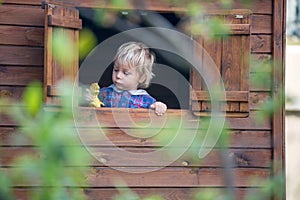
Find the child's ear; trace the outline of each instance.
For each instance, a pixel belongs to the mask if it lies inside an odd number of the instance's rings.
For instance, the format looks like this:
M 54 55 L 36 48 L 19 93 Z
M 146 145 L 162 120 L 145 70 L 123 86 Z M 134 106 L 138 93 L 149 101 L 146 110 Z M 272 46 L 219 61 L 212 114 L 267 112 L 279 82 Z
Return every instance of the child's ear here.
M 138 82 L 140 83 L 142 83 L 146 80 L 146 76 L 144 75 L 143 75 L 141 76 L 140 77 Z

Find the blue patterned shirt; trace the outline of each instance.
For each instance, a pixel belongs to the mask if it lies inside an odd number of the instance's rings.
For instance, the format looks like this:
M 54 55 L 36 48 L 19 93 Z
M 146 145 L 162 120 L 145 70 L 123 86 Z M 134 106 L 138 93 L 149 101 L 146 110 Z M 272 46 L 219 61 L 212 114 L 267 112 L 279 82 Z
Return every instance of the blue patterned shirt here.
M 113 107 L 134 108 L 150 108 L 151 105 L 157 101 L 144 90 L 140 89 L 139 90 L 125 91 L 120 90 L 116 88 L 114 84 L 113 84 L 108 87 L 105 87 L 101 88 L 98 96 L 101 101 L 103 102 L 105 107 Z

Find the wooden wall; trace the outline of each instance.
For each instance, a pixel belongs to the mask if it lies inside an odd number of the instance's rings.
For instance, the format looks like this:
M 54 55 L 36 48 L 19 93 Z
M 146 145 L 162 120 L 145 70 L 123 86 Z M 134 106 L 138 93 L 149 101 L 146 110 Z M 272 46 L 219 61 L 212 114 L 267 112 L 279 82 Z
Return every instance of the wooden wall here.
M 0 94 L 8 96 L 16 100 L 21 99 L 24 88 L 28 83 L 34 80 L 43 81 L 44 25 L 44 11 L 41 7 L 41 0 L 4 0 L 0 8 Z M 168 167 L 155 171 L 143 174 L 130 174 L 114 170 L 96 162 L 91 167 L 91 173 L 88 178 L 92 185 L 84 189 L 86 194 L 92 199 L 109 199 L 117 193 L 113 181 L 115 177 L 120 177 L 138 194 L 142 196 L 159 193 L 168 199 L 189 199 L 190 193 L 196 192 L 200 188 L 211 188 L 215 190 L 224 190 L 224 183 L 222 179 L 224 170 L 219 157 L 219 150 L 213 150 L 202 163 L 195 163 L 184 156 Z M 253 63 L 250 67 L 250 77 L 258 76 L 264 73 L 268 79 L 264 84 L 259 86 L 251 81 L 250 86 L 250 116 L 246 118 L 236 118 L 230 119 L 231 129 L 229 133 L 232 138 L 230 145 L 230 155 L 234 158 L 236 166 L 232 171 L 236 178 L 234 185 L 239 199 L 250 191 L 255 191 L 263 185 L 251 182 L 252 178 L 271 178 L 274 152 L 274 139 L 274 133 L 271 118 L 262 123 L 257 123 L 254 118 L 262 103 L 272 96 L 271 84 L 274 80 L 272 66 L 257 68 Z M 242 6 L 253 11 L 253 19 L 251 41 L 251 53 L 257 62 L 262 63 L 268 61 L 274 56 L 273 21 L 273 0 L 254 0 L 252 5 Z M 0 121 L 1 161 L 3 167 L 9 167 L 11 159 L 23 152 L 34 152 L 34 147 L 27 144 L 17 145 L 7 138 L 14 133 L 18 125 L 3 115 Z M 138 140 L 125 134 L 116 125 L 112 124 L 107 126 L 112 133 L 110 139 L 116 144 L 140 152 L 149 150 L 155 146 L 153 139 L 143 140 Z M 26 194 L 33 189 L 39 189 L 20 184 L 14 187 L 18 199 L 27 199 Z M 155 1 L 149 1 L 154 10 L 167 10 L 174 9 L 167 6 L 163 7 Z M 84 0 L 77 3 L 83 7 L 93 7 L 93 2 Z M 119 158 L 110 158 L 108 153 L 108 160 L 113 164 L 118 165 Z M 106 109 L 97 111 L 99 115 L 107 115 L 111 117 Z M 99 144 L 93 147 L 103 152 L 103 145 Z M 136 118 L 142 118 L 146 114 L 142 111 L 141 114 L 135 114 Z M 177 115 L 178 111 L 171 110 L 169 115 Z M 235 8 L 241 8 L 241 3 L 236 3 Z M 89 127 L 89 131 L 94 132 L 98 130 Z M 189 161 L 187 166 L 183 165 L 182 161 Z M 209 5 L 215 9 L 218 5 Z M 94 145 L 92 140 L 89 145 Z M 11 171 L 15 168 L 8 168 Z

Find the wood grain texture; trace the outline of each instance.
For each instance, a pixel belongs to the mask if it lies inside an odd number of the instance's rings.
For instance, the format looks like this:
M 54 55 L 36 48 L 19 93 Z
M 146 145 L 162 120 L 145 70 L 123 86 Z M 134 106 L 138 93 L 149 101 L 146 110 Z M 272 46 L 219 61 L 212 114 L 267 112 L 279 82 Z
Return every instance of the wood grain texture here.
M 26 5 L 41 5 L 42 3 L 42 1 L 40 0 L 3 0 L 1 1 L 5 4 L 11 4 Z
M 119 148 L 113 147 L 88 147 L 92 163 L 85 163 L 77 164 L 79 163 L 70 161 L 66 166 L 98 166 L 121 167 L 162 167 L 166 166 L 179 167 L 216 167 L 220 168 L 224 167 L 223 159 L 230 160 L 230 165 L 233 167 L 246 167 L 269 168 L 272 163 L 271 159 L 272 157 L 270 149 L 229 149 L 226 151 L 223 149 L 212 149 L 208 155 L 200 160 L 195 152 L 201 147 L 192 147 L 196 149 L 186 149 L 181 150 L 180 148 L 171 148 L 166 151 L 159 148 L 138 148 L 130 147 L 117 149 Z M 1 159 L 1 166 L 5 167 L 20 166 L 14 163 L 16 158 L 26 155 L 30 155 L 37 159 L 42 159 L 44 156 L 38 151 L 37 147 L 2 147 L 1 150 L 2 154 Z M 182 155 L 173 162 L 170 162 L 171 158 L 168 158 L 168 153 L 175 153 L 183 151 Z M 67 146 L 64 148 L 81 148 L 83 151 L 87 148 L 83 146 Z M 156 152 L 160 155 L 151 156 L 149 152 Z M 128 152 L 124 153 L 124 151 Z
M 159 195 L 166 200 L 180 200 L 191 199 L 199 192 L 203 193 L 208 192 L 221 195 L 226 193 L 228 191 L 224 188 L 172 188 L 168 187 L 162 188 L 136 188 L 130 188 L 130 192 L 131 191 L 136 194 L 141 198 L 145 198 Z M 113 200 L 119 195 L 128 192 L 128 189 L 124 188 L 94 188 L 90 187 L 88 188 L 69 188 L 70 191 L 77 190 L 84 192 L 88 200 Z M 30 194 L 39 190 L 39 188 L 34 188 L 26 187 L 24 188 L 18 187 L 13 189 L 13 193 L 16 199 L 21 200 L 30 200 Z M 257 194 L 262 188 L 234 188 L 232 190 L 238 199 L 245 199 L 246 196 L 253 194 Z
M 272 97 L 278 101 L 278 105 L 273 107 L 274 111 L 272 122 L 272 128 L 274 132 L 273 141 L 274 148 L 273 149 L 274 169 L 274 174 L 283 179 L 285 179 L 285 99 L 284 95 L 285 85 L 285 55 L 286 39 L 285 35 L 286 23 L 286 1 L 275 0 L 274 2 L 273 11 L 274 15 L 273 22 L 273 40 L 272 42 L 273 46 L 274 68 L 272 76 L 273 80 Z M 283 185 L 277 190 L 280 192 L 280 195 L 273 199 L 285 199 L 285 194 L 286 188 L 285 184 L 281 184 Z
M 13 100 L 17 102 L 21 102 L 20 101 L 22 98 L 23 93 L 25 88 L 22 86 L 0 86 L 0 97 L 3 98 L 8 98 Z
M 88 186 L 97 187 L 142 187 L 147 188 L 155 187 L 159 188 L 164 187 L 225 187 L 224 176 L 225 170 L 221 168 L 199 168 L 177 167 L 168 167 L 159 169 L 151 167 L 142 168 L 132 167 L 109 168 L 107 167 L 92 167 L 86 175 L 87 184 L 83 183 L 77 187 L 90 187 Z M 231 168 L 230 170 L 225 172 L 231 174 L 234 181 L 233 182 L 232 186 L 237 187 L 255 187 L 264 186 L 265 184 L 264 180 L 270 179 L 271 174 L 270 169 L 250 168 Z M 26 181 L 20 179 L 17 183 L 13 183 L 13 187 L 31 187 L 29 186 L 36 187 L 41 186 L 40 180 L 34 180 Z M 8 176 L 21 173 L 22 168 L 0 168 Z M 118 183 L 121 177 L 123 183 Z M 146 171 L 144 170 L 150 170 L 146 173 L 140 173 Z M 65 186 L 69 186 L 66 182 Z M 134 173 L 127 173 L 132 172 Z M 257 180 L 259 181 L 252 181 Z
M 1 66 L 0 64 L 0 85 L 19 85 L 23 86 L 35 81 L 43 82 L 43 68 L 41 67 L 32 67 L 24 66 L 26 67 L 12 66 Z
M 0 26 L 0 44 L 14 45 L 25 46 L 34 46 L 43 47 L 44 45 L 44 30 L 43 28 L 33 27 L 24 27 L 4 25 Z
M 32 26 L 43 27 L 44 25 L 44 11 L 40 8 L 42 7 L 22 6 L 1 5 L 0 8 L 0 13 L 1 17 L 0 20 L 0 24 L 11 25 L 19 25 Z
M 141 2 L 136 0 L 132 0 L 127 8 L 132 9 L 140 9 L 145 10 L 143 9 L 162 11 L 185 11 L 186 9 L 182 3 L 176 4 L 167 1 L 157 0 L 152 0 L 145 2 Z M 256 13 L 272 14 L 272 3 L 268 0 L 254 0 L 250 2 L 241 2 L 237 0 L 234 0 L 233 3 L 232 9 L 238 9 L 242 7 L 246 9 L 249 9 Z M 74 0 L 71 2 L 67 0 L 47 0 L 47 2 L 52 3 L 58 2 L 59 3 L 63 2 L 81 7 L 112 8 L 118 8 L 115 6 L 111 5 L 108 0 Z M 203 2 L 203 3 L 207 10 L 214 9 L 220 9 L 225 8 L 218 2 L 214 2 L 208 1 L 210 2 Z M 17 1 L 15 0 L 5 0 L 8 1 Z M 121 8 L 125 9 L 124 7 Z
M 13 46 L 9 46 L 3 45 L 1 46 L 0 47 L 0 65 L 18 65 L 23 66 L 21 65 L 30 66 L 43 66 L 43 55 L 44 51 L 43 48 L 35 47 L 31 47 Z
M 216 168 L 174 168 L 168 167 L 160 170 L 147 173 L 127 173 L 113 169 L 98 167 L 97 168 L 93 168 L 93 170 L 87 177 L 88 182 L 94 186 L 98 187 L 105 186 L 112 187 L 116 185 L 116 181 L 120 176 L 124 182 L 130 187 L 181 187 L 220 187 L 224 186 L 224 170 Z M 233 186 L 238 187 L 261 186 L 263 185 L 263 182 L 251 183 L 251 179 L 252 180 L 256 178 L 265 179 L 270 177 L 270 173 L 269 169 L 256 169 L 254 170 L 250 168 L 246 169 L 232 169 L 231 171 L 232 175 L 235 180 Z M 137 172 L 142 169 L 134 168 L 127 169 L 133 172 Z M 147 168 L 150 170 L 152 168 Z M 121 185 L 117 184 L 119 186 L 123 186 Z
M 130 135 L 132 133 L 137 133 L 137 129 L 108 129 L 104 130 L 99 128 L 78 128 L 77 131 L 78 136 L 76 142 L 74 141 L 74 146 L 83 144 L 89 147 L 108 147 L 114 145 L 122 147 L 161 147 L 162 143 L 160 142 L 159 135 L 147 138 L 141 138 Z M 271 149 L 271 131 L 258 131 L 250 130 L 244 131 L 238 130 L 234 131 L 229 130 L 227 135 L 230 140 L 228 147 L 231 148 L 240 148 L 245 149 L 249 148 L 254 149 Z M 34 146 L 38 145 L 29 140 L 21 140 L 22 137 L 22 132 L 16 127 L 4 127 L 0 127 L 0 146 L 15 147 L 21 147 Z M 191 137 L 193 131 L 186 131 L 185 133 L 186 137 Z M 203 137 L 204 132 L 199 132 L 198 135 L 199 137 Z M 218 142 L 215 147 L 218 148 L 222 147 Z M 103 133 L 107 138 L 105 140 L 102 136 Z M 153 132 L 159 132 L 155 129 L 152 129 Z M 141 129 L 145 131 L 151 131 L 146 129 Z M 18 138 L 19 136 L 20 140 L 14 140 Z

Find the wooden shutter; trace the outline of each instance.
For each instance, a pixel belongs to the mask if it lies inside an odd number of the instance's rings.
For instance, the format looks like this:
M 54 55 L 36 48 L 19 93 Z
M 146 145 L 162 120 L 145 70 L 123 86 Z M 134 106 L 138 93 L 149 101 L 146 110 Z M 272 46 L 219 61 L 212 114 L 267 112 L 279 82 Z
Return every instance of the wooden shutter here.
M 203 50 L 196 52 L 196 56 L 200 58 L 202 64 L 201 66 L 205 68 L 205 59 L 211 59 L 204 56 L 204 50 L 208 53 L 215 63 L 220 73 L 225 87 L 226 101 L 226 117 L 247 117 L 249 113 L 249 68 L 250 46 L 250 30 L 251 14 L 249 10 L 232 10 L 225 12 L 226 11 L 216 12 L 205 15 L 205 18 L 215 17 L 222 20 L 230 29 L 229 35 L 210 40 L 201 36 L 195 37 L 198 43 L 202 44 Z M 191 93 L 191 108 L 193 113 L 198 116 L 206 116 L 210 114 L 211 109 L 209 93 L 201 76 L 195 69 L 192 69 L 190 78 L 194 93 Z
M 53 3 L 51 0 L 47 0 L 43 2 L 43 6 L 45 10 L 45 41 L 44 64 L 44 82 L 46 99 L 46 103 L 51 104 L 59 104 L 59 96 L 57 88 L 59 83 L 62 79 L 68 80 L 73 82 L 77 79 L 77 75 L 79 66 L 78 56 L 79 30 L 82 26 L 82 22 L 79 18 L 79 11 L 70 5 Z M 54 47 L 54 43 L 57 38 L 60 38 L 61 46 L 68 45 L 72 47 L 67 50 L 69 51 L 66 57 L 64 54 L 65 58 L 59 59 L 59 56 L 55 56 L 57 53 Z

